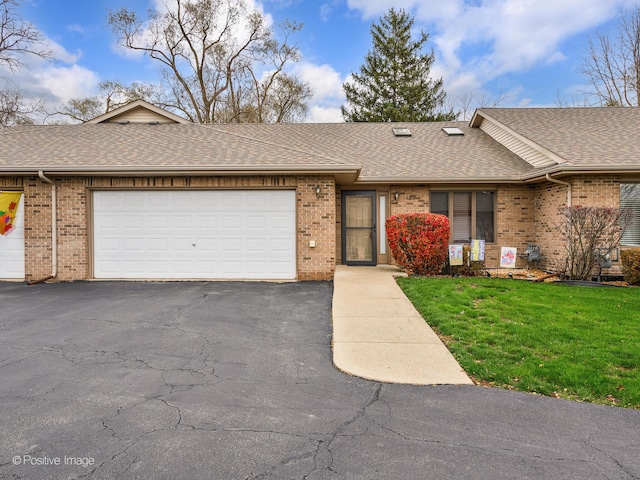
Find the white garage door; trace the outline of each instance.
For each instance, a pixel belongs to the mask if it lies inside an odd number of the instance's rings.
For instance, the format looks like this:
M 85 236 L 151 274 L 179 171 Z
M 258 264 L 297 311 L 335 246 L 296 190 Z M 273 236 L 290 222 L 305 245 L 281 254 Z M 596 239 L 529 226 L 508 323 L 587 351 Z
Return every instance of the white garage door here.
M 94 226 L 94 278 L 159 279 L 292 279 L 296 278 L 296 263 L 295 192 L 275 190 L 191 191 L 97 191 L 93 194 Z
M 18 209 L 14 223 L 14 229 L 5 235 L 0 235 L 0 279 L 24 279 L 25 274 L 24 230 L 24 194 L 20 198 Z

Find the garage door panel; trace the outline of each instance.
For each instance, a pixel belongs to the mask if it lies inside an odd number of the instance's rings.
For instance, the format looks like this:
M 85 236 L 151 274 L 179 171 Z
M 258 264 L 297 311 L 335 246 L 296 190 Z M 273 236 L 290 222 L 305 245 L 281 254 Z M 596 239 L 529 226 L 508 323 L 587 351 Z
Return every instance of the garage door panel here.
M 22 195 L 18 203 L 18 209 L 13 223 L 14 229 L 5 235 L 0 235 L 0 279 L 24 279 L 25 275 L 25 271 L 24 260 L 25 256 L 24 249 L 24 195 Z
M 223 192 L 225 193 L 222 197 L 222 204 L 225 208 L 225 210 L 235 207 L 237 209 L 243 206 L 243 196 L 241 192 Z
M 243 272 L 241 267 L 242 263 L 239 261 L 224 260 L 220 262 L 221 269 L 220 273 L 224 276 L 228 276 L 231 278 L 236 277 L 241 277 Z
M 198 230 L 205 230 L 209 229 L 216 228 L 217 224 L 217 217 L 213 215 L 205 215 L 207 214 L 198 216 Z
M 145 217 L 145 224 L 147 228 L 156 229 L 162 229 L 166 230 L 168 225 L 168 219 L 166 215 L 149 215 Z
M 205 278 L 210 277 L 215 277 L 217 273 L 217 262 L 213 261 L 201 261 L 197 263 L 197 271 L 200 276 Z
M 221 248 L 222 252 L 231 253 L 241 252 L 243 250 L 242 239 L 240 238 L 221 238 Z
M 126 192 L 120 192 L 121 194 L 119 201 L 123 206 L 130 207 L 140 207 L 144 205 L 144 197 L 142 192 L 136 192 L 128 191 Z
M 151 251 L 166 251 L 168 247 L 168 240 L 164 238 L 152 238 L 148 239 L 148 250 Z
M 246 248 L 249 253 L 256 253 L 267 254 L 267 248 L 269 243 L 267 239 L 263 238 L 249 238 L 246 242 Z
M 217 244 L 217 240 L 214 238 L 198 238 L 196 242 L 197 247 L 199 251 L 206 252 L 216 252 L 218 249 Z
M 171 242 L 171 250 L 175 252 L 190 252 L 193 248 L 193 244 L 191 238 L 174 238 Z
M 270 264 L 270 270 L 276 273 L 277 274 L 286 274 L 287 271 L 289 267 L 288 262 L 284 261 L 271 261 Z
M 289 215 L 275 214 L 269 217 L 270 221 L 270 225 L 272 229 L 277 229 L 286 230 L 292 228 L 292 220 Z
M 293 247 L 290 240 L 286 238 L 276 238 L 270 240 L 270 249 L 272 252 L 285 253 L 291 250 Z
M 263 216 L 258 216 L 252 215 L 247 217 L 247 221 L 246 224 L 247 228 L 256 229 L 264 229 L 267 225 L 267 221 L 268 219 Z
M 242 228 L 243 218 L 236 215 L 225 215 L 227 214 L 221 216 L 222 221 L 221 224 L 222 229 L 236 230 Z
M 261 191 L 255 191 L 253 192 L 248 192 L 246 199 L 247 205 L 253 207 L 258 206 L 262 206 L 271 203 L 270 198 L 265 192 Z
M 98 226 L 102 229 L 118 229 L 119 220 L 116 215 L 104 215 L 98 220 L 99 222 Z M 107 209 L 110 206 L 106 205 Z
M 125 238 L 123 244 L 123 249 L 127 252 L 132 252 L 139 253 L 145 251 L 145 243 L 144 239 L 140 238 Z
M 130 260 L 123 260 L 123 267 L 124 273 L 128 274 L 139 275 L 144 272 L 144 262 L 137 260 L 138 261 Z
M 221 278 L 292 279 L 296 277 L 295 232 L 295 191 L 222 191 L 94 191 L 94 277 L 99 278 Z
M 144 219 L 141 215 L 137 215 L 123 214 L 123 223 L 124 227 L 130 231 L 133 230 L 141 230 L 144 226 Z

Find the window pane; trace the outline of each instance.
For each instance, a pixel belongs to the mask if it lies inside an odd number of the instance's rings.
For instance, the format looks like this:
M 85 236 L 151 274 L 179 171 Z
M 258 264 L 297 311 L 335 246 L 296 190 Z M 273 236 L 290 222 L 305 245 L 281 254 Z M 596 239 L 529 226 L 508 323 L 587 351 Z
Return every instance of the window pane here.
M 476 238 L 490 242 L 494 242 L 494 192 L 476 192 Z
M 430 213 L 440 214 L 444 215 L 449 216 L 448 207 L 448 192 L 432 192 L 430 198 Z
M 453 230 L 452 234 L 455 242 L 470 242 L 471 238 L 471 192 L 455 192 L 453 195 Z
M 626 226 L 625 232 L 621 240 L 621 245 L 632 245 L 636 246 L 640 245 L 640 184 L 620 184 L 620 207 L 623 209 L 629 209 L 634 212 L 635 216 L 631 224 Z

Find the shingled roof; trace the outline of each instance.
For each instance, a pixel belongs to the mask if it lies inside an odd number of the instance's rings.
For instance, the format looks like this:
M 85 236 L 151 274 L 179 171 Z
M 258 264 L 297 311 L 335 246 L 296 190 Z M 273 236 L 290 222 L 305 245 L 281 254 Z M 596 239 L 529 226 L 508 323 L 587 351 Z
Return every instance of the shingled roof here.
M 503 108 L 481 109 L 477 111 L 470 125 L 478 127 L 485 118 L 505 126 L 557 156 L 564 170 L 581 168 L 590 169 L 624 168 L 640 169 L 640 107 L 601 107 L 599 108 Z
M 283 172 L 306 171 L 360 173 L 359 182 L 487 181 L 514 180 L 531 170 L 530 166 L 479 130 L 470 128 L 465 122 L 395 124 L 385 123 L 311 124 L 236 124 L 214 125 L 178 124 L 90 124 L 59 126 L 17 126 L 0 130 L 0 172 L 32 172 L 40 170 L 63 173 L 163 172 Z M 444 125 L 455 126 L 465 131 L 463 136 L 449 136 L 441 130 Z M 409 129 L 411 136 L 396 137 L 392 129 L 401 126 Z
M 540 178 L 546 174 L 580 169 L 626 169 L 640 172 L 640 108 L 581 108 L 577 109 L 479 109 L 470 122 L 395 123 L 287 124 L 222 124 L 200 125 L 189 123 L 97 123 L 77 125 L 21 126 L 0 129 L 0 173 L 31 174 L 35 172 L 106 175 L 117 174 L 198 174 L 327 172 L 342 176 L 343 180 L 364 183 L 464 183 L 517 182 Z M 510 135 L 543 159 L 536 163 L 480 126 L 485 122 Z M 442 127 L 457 127 L 464 135 L 447 135 Z M 395 136 L 393 128 L 406 128 L 411 136 Z

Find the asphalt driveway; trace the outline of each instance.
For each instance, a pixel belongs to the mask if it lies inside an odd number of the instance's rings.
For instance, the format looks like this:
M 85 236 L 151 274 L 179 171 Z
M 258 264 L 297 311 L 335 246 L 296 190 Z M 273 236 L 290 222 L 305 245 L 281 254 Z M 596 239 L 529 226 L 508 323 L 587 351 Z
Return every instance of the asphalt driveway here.
M 0 282 L 0 478 L 51 479 L 91 478 L 190 479 L 399 479 L 525 479 L 640 479 L 640 412 L 471 386 L 415 386 L 383 384 L 350 377 L 336 370 L 331 363 L 331 283 L 179 283 L 80 282 L 32 286 Z

